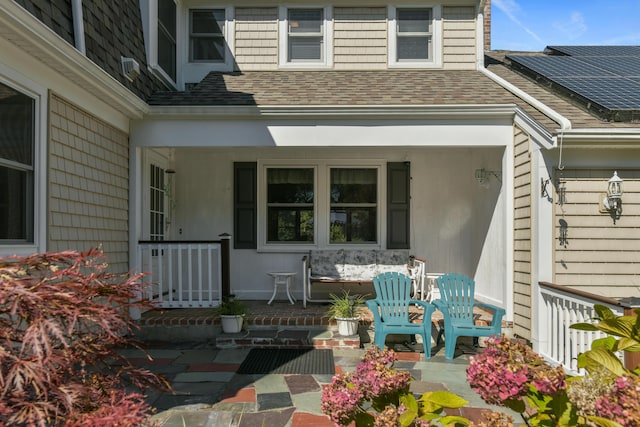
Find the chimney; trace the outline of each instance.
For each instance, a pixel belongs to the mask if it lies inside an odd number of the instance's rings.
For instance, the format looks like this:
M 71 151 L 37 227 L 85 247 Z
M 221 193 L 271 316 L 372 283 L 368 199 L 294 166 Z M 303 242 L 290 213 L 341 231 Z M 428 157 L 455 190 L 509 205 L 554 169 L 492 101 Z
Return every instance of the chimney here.
M 484 29 L 484 48 L 485 52 L 491 50 L 491 0 L 485 0 L 484 5 L 483 13 L 484 19 L 483 17 Z

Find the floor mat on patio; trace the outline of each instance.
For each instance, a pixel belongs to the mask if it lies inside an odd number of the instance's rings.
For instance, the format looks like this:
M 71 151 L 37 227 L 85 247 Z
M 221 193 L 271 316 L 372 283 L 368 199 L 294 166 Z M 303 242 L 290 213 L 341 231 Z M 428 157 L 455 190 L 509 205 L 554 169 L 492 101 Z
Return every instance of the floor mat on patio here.
M 237 373 L 242 374 L 327 374 L 334 375 L 335 369 L 333 351 L 329 349 L 262 349 L 256 348 L 251 350 L 242 363 Z

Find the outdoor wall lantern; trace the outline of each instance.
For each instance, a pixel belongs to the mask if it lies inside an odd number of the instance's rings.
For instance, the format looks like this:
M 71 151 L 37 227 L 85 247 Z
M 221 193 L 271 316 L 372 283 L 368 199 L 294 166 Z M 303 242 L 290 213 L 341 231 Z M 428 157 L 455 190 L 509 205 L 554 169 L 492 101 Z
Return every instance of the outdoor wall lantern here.
M 475 178 L 478 183 L 481 187 L 488 188 L 490 183 L 490 177 L 492 176 L 496 178 L 501 183 L 501 175 L 500 171 L 496 171 L 488 170 L 484 168 L 475 170 Z
M 607 194 L 603 196 L 602 203 L 603 207 L 608 211 L 612 212 L 619 216 L 621 212 L 622 206 L 623 183 L 623 179 L 618 176 L 616 171 L 613 176 L 609 179 L 608 184 Z

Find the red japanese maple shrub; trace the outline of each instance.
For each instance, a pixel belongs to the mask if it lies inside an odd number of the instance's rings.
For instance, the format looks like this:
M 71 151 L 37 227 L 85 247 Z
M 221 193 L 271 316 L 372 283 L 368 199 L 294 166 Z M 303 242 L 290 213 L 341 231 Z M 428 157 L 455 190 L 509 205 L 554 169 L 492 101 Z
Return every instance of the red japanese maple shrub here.
M 103 253 L 96 248 L 85 253 L 70 251 L 0 259 L 0 425 L 37 426 L 139 426 L 147 421 L 152 410 L 144 401 L 143 390 L 151 388 L 168 389 L 168 382 L 149 371 L 133 366 L 115 350 L 119 347 L 136 344 L 128 335 L 136 326 L 128 316 L 128 309 L 133 306 L 141 307 L 146 304 L 134 301 L 141 290 L 140 275 L 118 275 L 108 272 Z

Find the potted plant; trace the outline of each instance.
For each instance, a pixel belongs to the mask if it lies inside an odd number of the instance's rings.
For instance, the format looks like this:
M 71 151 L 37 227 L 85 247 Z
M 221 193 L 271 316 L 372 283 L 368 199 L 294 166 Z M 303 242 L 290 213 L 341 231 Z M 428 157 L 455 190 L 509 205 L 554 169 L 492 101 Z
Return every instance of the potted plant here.
M 342 295 L 330 294 L 331 305 L 328 311 L 331 320 L 336 320 L 339 334 L 345 336 L 357 335 L 360 315 L 364 307 L 365 295 L 350 295 L 349 290 L 343 290 Z
M 237 333 L 241 331 L 243 324 L 244 317 L 246 313 L 246 305 L 240 301 L 235 299 L 235 295 L 231 295 L 228 297 L 224 298 L 220 305 L 214 309 L 214 315 L 219 316 L 221 320 L 222 329 L 224 333 Z

